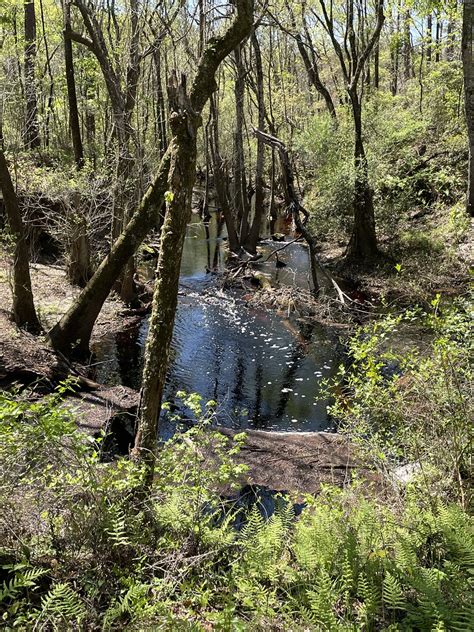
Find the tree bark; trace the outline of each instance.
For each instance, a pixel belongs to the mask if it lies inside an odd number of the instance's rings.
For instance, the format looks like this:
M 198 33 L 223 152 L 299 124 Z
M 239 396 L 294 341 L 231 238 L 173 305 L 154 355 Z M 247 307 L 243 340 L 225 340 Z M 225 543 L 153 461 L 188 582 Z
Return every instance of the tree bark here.
M 432 60 L 432 15 L 430 12 L 427 17 L 427 24 L 426 47 L 426 56 L 427 64 L 430 64 Z
M 283 181 L 286 192 L 286 197 L 289 201 L 289 210 L 293 218 L 296 227 L 305 240 L 308 245 L 310 253 L 310 265 L 313 287 L 313 293 L 316 297 L 319 293 L 319 285 L 317 271 L 320 266 L 317 259 L 316 244 L 313 236 L 310 231 L 306 228 L 306 222 L 309 217 L 309 214 L 300 203 L 296 190 L 294 182 L 294 176 L 288 152 L 285 145 L 277 138 L 265 133 L 261 130 L 254 129 L 254 133 L 257 138 L 277 151 L 279 156 L 281 167 Z M 302 222 L 300 214 L 304 214 L 305 220 Z
M 253 20 L 253 0 L 235 0 L 237 14 L 231 26 L 221 38 L 210 41 L 201 58 L 190 96 L 186 96 L 184 80 L 179 87 L 175 78 L 170 85 L 170 102 L 173 112 L 170 122 L 173 133 L 170 152 L 171 156 L 168 197 L 164 224 L 162 229 L 153 304 L 145 353 L 145 361 L 137 435 L 134 450 L 135 457 L 146 465 L 146 484 L 152 483 L 157 441 L 158 423 L 177 303 L 181 258 L 187 224 L 190 218 L 192 191 L 195 179 L 196 141 L 203 107 L 216 88 L 215 74 L 222 60 L 249 35 Z
M 465 112 L 468 136 L 469 150 L 468 173 L 466 204 L 466 208 L 469 215 L 474 216 L 474 53 L 473 49 L 474 43 L 474 0 L 465 0 L 463 8 L 462 45 L 462 57 L 464 80 Z
M 69 260 L 67 268 L 67 274 L 70 282 L 83 288 L 91 278 L 90 249 L 87 226 L 87 221 L 85 217 L 82 213 L 78 212 L 71 218 L 71 239 L 69 255 Z
M 217 108 L 214 95 L 211 98 L 211 122 L 209 143 L 210 147 L 215 188 L 219 210 L 222 212 L 226 224 L 229 247 L 230 251 L 237 254 L 240 250 L 240 244 L 235 222 L 235 219 L 230 206 L 229 197 L 230 199 L 227 173 L 224 167 L 224 161 L 220 153 L 219 142 L 219 134 Z
M 243 133 L 245 122 L 244 110 L 245 88 L 245 71 L 242 58 L 243 44 L 234 50 L 234 55 L 236 71 L 235 86 L 234 90 L 235 98 L 234 156 L 233 157 L 234 177 L 233 181 L 234 189 L 233 204 L 237 212 L 238 222 L 239 238 L 240 244 L 246 243 L 249 227 L 248 220 L 250 211 L 250 207 L 247 194 L 247 179 L 246 175 L 245 162 L 243 138 Z
M 298 50 L 303 61 L 308 78 L 309 84 L 314 87 L 317 92 L 323 99 L 329 113 L 335 120 L 337 119 L 336 110 L 330 92 L 321 80 L 317 61 L 316 52 L 313 45 L 305 19 L 303 14 L 303 26 L 305 33 L 305 40 L 300 33 L 296 33 L 295 38 Z M 290 15 L 293 30 L 296 30 L 296 20 L 290 2 L 285 2 Z
M 12 312 L 13 318 L 18 326 L 34 333 L 40 333 L 41 327 L 35 309 L 29 267 L 29 252 L 17 197 L 11 178 L 7 163 L 3 152 L 0 147 L 0 187 L 2 192 L 11 235 L 13 239 L 14 248 L 13 255 L 13 307 Z
M 24 61 L 25 89 L 26 106 L 25 129 L 25 144 L 27 149 L 34 149 L 39 147 L 41 143 L 40 139 L 38 119 L 38 112 L 36 86 L 36 73 L 35 69 L 36 61 L 36 18 L 34 0 L 25 0 L 24 5 L 24 32 L 25 38 Z
M 359 82 L 364 71 L 365 66 L 375 46 L 379 41 L 382 28 L 385 18 L 383 10 L 383 0 L 379 0 L 377 4 L 377 21 L 370 36 L 367 35 L 366 43 L 363 49 L 359 49 L 354 29 L 354 0 L 349 0 L 347 6 L 347 18 L 342 46 L 335 31 L 332 13 L 328 13 L 324 0 L 320 0 L 326 26 L 341 67 L 341 71 L 347 87 L 347 92 L 351 103 L 353 116 L 355 140 L 354 147 L 354 159 L 355 173 L 353 206 L 354 218 L 352 233 L 346 253 L 345 263 L 368 263 L 379 256 L 376 239 L 373 197 L 369 182 L 367 161 L 363 144 L 362 127 L 362 97 L 363 91 L 359 87 Z
M 359 97 L 355 91 L 351 91 L 350 96 L 353 113 L 355 140 L 354 149 L 355 180 L 354 185 L 354 220 L 352 233 L 346 256 L 348 261 L 371 261 L 379 256 L 376 237 L 373 201 L 373 195 L 369 181 L 367 160 L 363 143 L 362 128 L 362 109 Z
M 246 249 L 252 254 L 256 254 L 257 245 L 259 239 L 262 220 L 264 213 L 264 183 L 263 179 L 264 163 L 264 142 L 259 138 L 257 138 L 257 152 L 255 178 L 254 216 L 252 223 L 246 242 Z M 253 32 L 251 40 L 254 53 L 258 115 L 258 127 L 263 130 L 265 125 L 264 82 L 262 59 L 260 47 L 256 33 Z
M 84 166 L 84 156 L 77 100 L 73 55 L 72 41 L 70 36 L 71 29 L 70 0 L 63 0 L 64 27 L 63 31 L 64 51 L 65 67 L 68 99 L 69 121 L 69 126 L 72 140 L 74 156 L 77 168 L 80 169 Z

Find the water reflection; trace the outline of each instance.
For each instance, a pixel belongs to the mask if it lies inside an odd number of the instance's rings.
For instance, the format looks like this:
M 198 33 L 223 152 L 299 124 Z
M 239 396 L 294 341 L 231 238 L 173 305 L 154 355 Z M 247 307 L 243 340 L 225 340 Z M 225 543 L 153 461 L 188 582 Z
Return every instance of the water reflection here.
M 329 425 L 326 409 L 327 402 L 315 399 L 321 379 L 333 375 L 334 347 L 323 329 L 316 327 L 302 333 L 297 328 L 274 313 L 251 309 L 242 301 L 216 289 L 212 272 L 225 267 L 225 228 L 222 221 L 214 215 L 211 222 L 204 224 L 196 217 L 189 226 L 182 260 L 181 279 L 184 295 L 179 298 L 165 397 L 172 401 L 176 391 L 198 392 L 205 400 L 212 399 L 218 401 L 220 424 L 246 428 L 291 431 L 314 431 L 327 429 Z M 113 362 L 109 369 L 114 368 L 122 383 L 139 389 L 143 349 L 147 333 L 147 321 L 143 321 L 137 337 L 115 343 L 116 347 Z M 288 266 L 276 270 L 274 258 L 259 267 L 285 283 L 309 288 L 308 257 L 306 249 L 297 243 L 282 251 L 280 257 Z M 266 245 L 268 252 L 282 244 Z M 101 352 L 110 359 L 112 355 L 110 349 Z
M 267 314 L 249 309 L 238 301 L 222 295 L 206 296 L 193 294 L 181 299 L 177 316 L 173 345 L 174 352 L 165 395 L 170 399 L 177 390 L 197 392 L 207 399 L 219 401 L 222 423 L 243 428 L 247 427 L 274 430 L 323 430 L 329 426 L 325 402 L 317 401 L 315 397 L 321 379 L 333 373 L 333 349 L 326 339 L 323 331 L 315 328 L 309 340 L 303 342 L 273 314 Z M 145 325 L 142 338 L 147 335 Z

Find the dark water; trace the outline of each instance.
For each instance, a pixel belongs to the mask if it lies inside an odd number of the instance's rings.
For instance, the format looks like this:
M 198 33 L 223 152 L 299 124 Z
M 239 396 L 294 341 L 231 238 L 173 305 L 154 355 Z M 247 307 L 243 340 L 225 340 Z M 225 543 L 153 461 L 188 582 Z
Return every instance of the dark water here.
M 245 302 L 214 287 L 215 276 L 209 271 L 222 270 L 225 264 L 225 233 L 214 217 L 207 227 L 196 218 L 189 226 L 181 270 L 182 291 L 175 326 L 172 357 L 165 396 L 168 401 L 173 401 L 174 394 L 180 390 L 199 393 L 205 401 L 213 399 L 218 402 L 219 423 L 230 427 L 288 431 L 316 431 L 330 427 L 326 411 L 327 402 L 316 399 L 321 380 L 332 375 L 335 368 L 335 344 L 321 327 L 300 327 L 269 311 L 250 309 Z M 146 340 L 147 324 L 144 320 L 138 331 L 117 340 L 105 341 L 98 353 L 106 362 L 98 366 L 98 377 L 104 380 L 121 382 L 139 389 L 143 346 Z M 281 283 L 309 287 L 308 256 L 304 246 L 294 244 L 282 251 L 280 258 L 288 267 L 276 269 L 274 257 L 260 268 Z M 268 249 L 278 247 L 283 244 L 269 244 Z

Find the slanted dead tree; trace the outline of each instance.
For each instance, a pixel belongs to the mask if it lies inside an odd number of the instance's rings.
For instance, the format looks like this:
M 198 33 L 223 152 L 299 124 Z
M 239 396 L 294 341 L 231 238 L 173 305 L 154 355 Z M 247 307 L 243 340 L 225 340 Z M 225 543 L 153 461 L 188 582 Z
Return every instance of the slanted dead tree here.
M 13 242 L 13 301 L 12 316 L 17 325 L 33 333 L 40 333 L 41 327 L 35 309 L 29 267 L 29 251 L 17 196 L 12 181 L 4 153 L 0 146 L 0 188 L 2 192 L 10 232 Z
M 306 223 L 309 217 L 309 213 L 303 206 L 300 201 L 296 190 L 293 170 L 287 148 L 281 140 L 258 129 L 254 129 L 254 135 L 265 144 L 276 150 L 278 154 L 280 161 L 282 177 L 282 182 L 286 192 L 286 197 L 289 202 L 289 206 L 288 210 L 292 217 L 297 230 L 301 234 L 308 245 L 310 253 L 310 265 L 313 288 L 313 292 L 316 297 L 319 293 L 319 283 L 317 273 L 318 266 L 316 248 L 316 244 L 313 236 L 307 228 Z M 303 214 L 304 220 L 300 219 Z
M 319 270 L 330 282 L 333 286 L 337 294 L 339 300 L 343 305 L 348 298 L 343 292 L 335 280 L 321 263 L 317 254 L 316 242 L 313 236 L 307 227 L 307 222 L 309 218 L 309 213 L 301 203 L 296 189 L 294 175 L 288 151 L 284 143 L 277 138 L 260 130 L 253 128 L 254 135 L 271 148 L 278 154 L 280 162 L 282 175 L 282 181 L 286 191 L 286 197 L 289 201 L 289 211 L 294 221 L 297 230 L 308 245 L 310 256 L 310 266 L 313 285 L 313 295 L 318 296 L 320 288 L 317 271 Z
M 134 453 L 135 458 L 145 464 L 147 483 L 152 481 L 157 444 L 158 424 L 171 344 L 178 297 L 180 266 L 187 225 L 191 216 L 192 191 L 196 176 L 197 134 L 202 123 L 201 114 L 206 103 L 217 88 L 215 76 L 221 62 L 250 34 L 253 23 L 253 0 L 235 0 L 236 14 L 230 27 L 221 37 L 210 40 L 200 60 L 195 78 L 188 97 L 185 76 L 180 79 L 173 75 L 169 84 L 169 100 L 172 110 L 170 120 L 173 136 L 170 147 L 170 167 L 165 217 L 161 233 L 159 256 L 156 273 L 156 279 L 148 336 L 146 345 L 139 417 Z

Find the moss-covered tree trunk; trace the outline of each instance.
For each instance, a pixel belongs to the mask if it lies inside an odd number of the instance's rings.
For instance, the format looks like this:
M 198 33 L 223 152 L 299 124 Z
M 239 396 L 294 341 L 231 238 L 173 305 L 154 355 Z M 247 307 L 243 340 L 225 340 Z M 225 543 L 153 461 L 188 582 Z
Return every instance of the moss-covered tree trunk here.
M 152 309 L 146 348 L 138 426 L 134 452 L 135 458 L 145 463 L 148 483 L 152 480 L 157 445 L 158 423 L 176 312 L 181 259 L 186 230 L 191 215 L 191 197 L 196 175 L 196 139 L 201 120 L 202 109 L 216 88 L 215 74 L 222 60 L 230 53 L 250 34 L 253 18 L 253 0 L 235 0 L 237 14 L 232 24 L 222 37 L 210 41 L 200 60 L 189 98 L 186 94 L 184 77 L 179 85 L 176 77 L 171 78 L 169 94 L 172 113 L 170 120 L 173 136 L 171 143 L 171 161 L 165 218 L 161 233 L 160 247 Z
M 160 222 L 160 214 L 164 200 L 164 195 L 167 189 L 167 183 L 169 167 L 169 151 L 162 160 L 157 174 L 152 184 L 145 194 L 139 206 L 119 238 L 115 242 L 110 252 L 101 263 L 89 282 L 63 317 L 49 332 L 49 337 L 55 349 L 67 355 L 73 352 L 84 354 L 88 352 L 90 339 L 94 324 L 106 299 L 120 275 L 124 267 L 135 252 L 149 231 L 156 227 Z
M 0 147 L 0 188 L 2 192 L 11 235 L 13 240 L 13 306 L 12 313 L 14 320 L 18 326 L 35 333 L 39 332 L 41 328 L 35 309 L 29 267 L 29 250 L 26 240 L 24 228 L 19 207 L 18 201 L 4 154 Z
M 468 180 L 466 204 L 467 212 L 474 217 L 474 53 L 473 49 L 474 43 L 474 0 L 465 0 L 463 10 L 462 49 L 463 70 L 464 76 L 465 109 L 469 146 Z

